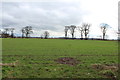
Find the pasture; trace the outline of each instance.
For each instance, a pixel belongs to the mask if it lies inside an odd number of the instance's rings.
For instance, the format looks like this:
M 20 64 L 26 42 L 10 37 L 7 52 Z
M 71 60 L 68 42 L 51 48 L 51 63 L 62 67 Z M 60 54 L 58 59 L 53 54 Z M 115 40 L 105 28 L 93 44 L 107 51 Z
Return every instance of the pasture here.
M 118 42 L 116 41 L 110 41 L 90 40 L 75 40 L 55 39 L 16 39 L 8 38 L 6 39 L 2 39 L 2 58 L 3 64 L 7 64 L 2 66 L 3 78 L 112 78 L 117 76 L 118 55 Z M 65 58 L 67 61 L 64 60 L 59 58 Z

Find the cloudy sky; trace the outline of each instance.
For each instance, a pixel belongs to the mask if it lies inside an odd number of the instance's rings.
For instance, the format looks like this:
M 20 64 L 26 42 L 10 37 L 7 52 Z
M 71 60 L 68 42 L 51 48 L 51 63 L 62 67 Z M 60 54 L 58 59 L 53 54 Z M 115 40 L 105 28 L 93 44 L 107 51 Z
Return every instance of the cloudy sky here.
M 0 28 L 11 27 L 15 28 L 15 34 L 17 35 L 21 35 L 21 31 L 22 27 L 29 26 L 29 25 L 33 27 L 33 29 L 34 33 L 30 36 L 42 36 L 42 33 L 47 30 L 48 31 L 50 32 L 50 37 L 63 37 L 64 35 L 64 26 L 74 25 L 79 26 L 81 26 L 82 23 L 88 23 L 92 24 L 90 30 L 89 38 L 90 37 L 94 37 L 94 38 L 98 37 L 102 35 L 100 27 L 101 22 L 102 23 L 106 23 L 110 26 L 107 32 L 107 38 L 114 39 L 118 38 L 117 37 L 116 33 L 118 28 L 118 1 L 120 0 L 38 0 L 40 1 L 34 0 L 35 1 L 30 0 L 28 1 L 22 0 L 18 2 L 19 1 L 12 0 L 11 2 L 9 1 L 5 2 L 4 0 L 0 5 L 0 9 L 2 9 L 2 13 L 0 13 L 1 14 L 0 17 L 2 20 L 2 25 L 0 25 Z M 80 37 L 80 33 L 76 28 L 75 37 Z M 70 33 L 69 32 L 68 36 L 71 37 Z

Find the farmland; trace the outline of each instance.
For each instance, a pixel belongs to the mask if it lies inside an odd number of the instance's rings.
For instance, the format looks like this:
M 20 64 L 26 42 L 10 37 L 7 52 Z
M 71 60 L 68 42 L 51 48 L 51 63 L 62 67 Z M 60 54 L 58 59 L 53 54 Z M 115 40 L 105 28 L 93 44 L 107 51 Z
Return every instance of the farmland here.
M 90 40 L 75 40 L 55 39 L 14 39 L 9 38 L 5 39 L 2 39 L 2 58 L 3 64 L 7 63 L 10 64 L 14 63 L 14 65 L 10 66 L 12 65 L 3 66 L 2 70 L 3 74 L 3 78 L 105 78 L 110 76 L 104 76 L 104 74 L 106 71 L 110 72 L 116 76 L 117 76 L 116 66 L 114 66 L 118 64 L 118 45 L 117 41 L 110 41 Z M 70 58 L 76 60 L 76 64 L 75 65 L 69 64 L 62 64 L 58 61 L 57 60 L 61 58 Z M 107 68 L 107 69 L 105 68 L 110 66 L 108 65 L 116 67 L 114 68 L 116 69 Z M 98 66 L 97 68 L 94 66 Z M 75 61 L 72 62 L 75 63 Z

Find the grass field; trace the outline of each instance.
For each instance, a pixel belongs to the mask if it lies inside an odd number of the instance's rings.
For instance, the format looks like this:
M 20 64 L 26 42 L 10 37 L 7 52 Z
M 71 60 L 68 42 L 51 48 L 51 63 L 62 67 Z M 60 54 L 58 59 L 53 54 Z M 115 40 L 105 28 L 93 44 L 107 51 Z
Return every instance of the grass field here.
M 87 40 L 74 40 L 56 39 L 2 39 L 3 43 L 2 46 L 4 47 L 2 48 L 3 54 L 3 59 L 2 59 L 4 64 L 7 63 L 15 63 L 14 66 L 8 65 L 7 66 L 3 66 L 2 73 L 3 71 L 3 78 L 104 78 L 109 77 L 109 74 L 111 74 L 115 76 L 117 76 L 117 73 L 115 64 L 118 64 L 118 45 L 117 41 L 107 41 Z M 76 61 L 77 59 L 77 64 L 75 65 L 61 64 L 55 61 L 56 60 L 59 58 L 63 58 L 65 57 L 70 57 L 75 59 Z M 107 73 L 110 73 L 106 75 L 103 75 Z M 111 68 L 110 68 L 111 66 L 113 67 Z M 113 68 L 114 66 L 114 69 L 111 69 Z

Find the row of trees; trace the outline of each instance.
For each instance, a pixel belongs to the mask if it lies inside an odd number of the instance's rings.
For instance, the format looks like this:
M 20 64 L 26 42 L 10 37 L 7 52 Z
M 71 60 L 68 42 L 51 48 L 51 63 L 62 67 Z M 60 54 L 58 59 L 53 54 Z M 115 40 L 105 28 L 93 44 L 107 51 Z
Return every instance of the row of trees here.
M 32 28 L 31 26 L 25 26 L 27 27 L 23 27 L 21 30 L 22 34 L 22 38 L 26 37 L 27 38 L 31 36 L 29 35 L 33 33 Z M 49 36 L 49 32 L 47 31 L 46 30 L 43 34 L 43 35 L 46 40 Z
M 68 33 L 69 29 L 72 36 L 73 39 L 74 37 L 75 29 L 77 28 L 81 35 L 81 38 L 82 40 L 84 35 L 86 40 L 87 38 L 88 40 L 88 35 L 90 30 L 91 24 L 85 23 L 84 23 L 80 26 L 71 25 L 69 26 L 65 26 L 65 30 L 64 28 L 65 34 L 65 38 L 68 38 Z M 11 37 L 11 38 L 15 37 L 14 34 L 14 30 L 16 29 L 12 28 L 4 28 L 4 31 L 0 31 L 2 32 L 1 35 L 3 38 Z M 33 33 L 32 26 L 25 26 L 27 27 L 23 27 L 21 30 L 22 34 L 22 38 L 26 37 L 27 38 L 31 36 L 29 35 Z M 104 23 L 105 24 L 101 24 L 100 26 L 103 34 L 101 35 L 103 35 L 103 39 L 105 39 L 107 29 L 109 25 Z M 46 31 L 43 33 L 44 38 L 48 38 L 50 34 L 48 33 L 50 32 Z
M 0 31 L 1 33 L 0 34 L 2 38 L 8 38 L 8 37 L 12 38 L 16 37 L 14 36 L 14 32 L 15 28 L 4 28 L 4 30 L 2 31 Z M 27 27 L 23 27 L 21 30 L 22 34 L 22 38 L 29 38 L 31 36 L 29 35 L 33 33 L 33 31 L 32 26 L 25 26 Z M 49 33 L 50 32 L 46 31 L 43 33 L 44 37 L 44 38 L 48 38 L 49 37 Z
M 85 39 L 88 39 L 88 35 L 90 30 L 91 24 L 85 23 L 83 23 L 82 26 L 78 26 L 78 27 L 74 25 L 69 26 L 65 26 L 65 30 L 64 28 L 65 34 L 65 38 L 67 38 L 68 31 L 69 29 L 72 36 L 73 39 L 74 37 L 75 29 L 78 28 L 78 30 L 79 30 L 81 35 L 81 39 L 83 39 L 83 34 L 85 37 Z M 105 39 L 107 29 L 108 25 L 109 24 L 101 24 L 101 27 L 100 25 L 103 35 L 103 39 Z
M 5 28 L 4 31 L 1 31 L 0 29 L 1 34 L 0 32 L 1 37 L 7 38 L 8 37 L 14 38 L 12 37 L 14 37 L 14 33 L 12 32 L 16 29 L 12 28 Z M 10 33 L 11 34 L 8 33 L 9 31 Z

